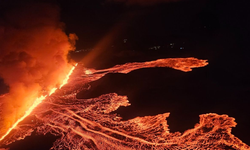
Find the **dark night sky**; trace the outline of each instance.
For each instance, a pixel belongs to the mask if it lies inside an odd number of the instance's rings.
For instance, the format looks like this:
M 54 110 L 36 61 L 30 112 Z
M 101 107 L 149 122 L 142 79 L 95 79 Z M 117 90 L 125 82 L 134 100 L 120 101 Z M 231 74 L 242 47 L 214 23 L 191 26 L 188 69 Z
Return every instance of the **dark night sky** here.
M 182 132 L 194 126 L 199 120 L 199 115 L 205 113 L 212 113 L 225 114 L 235 118 L 238 124 L 232 131 L 233 134 L 249 145 L 250 141 L 249 135 L 250 117 L 249 105 L 250 91 L 250 58 L 250 48 L 249 44 L 250 34 L 250 13 L 248 1 L 218 0 L 189 0 L 148 6 L 128 5 L 121 3 L 108 2 L 104 0 L 67 0 L 61 1 L 52 1 L 61 7 L 61 21 L 65 23 L 65 29 L 66 33 L 76 33 L 79 38 L 76 45 L 76 50 L 87 49 L 89 50 L 78 53 L 72 53 L 71 57 L 78 61 L 84 62 L 87 67 L 92 67 L 98 69 L 110 67 L 119 64 L 134 61 L 144 61 L 172 57 L 196 57 L 202 59 L 208 59 L 209 65 L 203 68 L 194 69 L 192 72 L 186 73 L 167 68 L 161 68 L 143 69 L 131 72 L 127 75 L 121 74 L 110 74 L 99 80 L 92 83 L 92 90 L 80 93 L 78 96 L 82 98 L 88 98 L 111 92 L 117 92 L 118 94 L 127 95 L 132 105 L 126 108 L 120 108 L 116 111 L 126 120 L 137 116 L 154 115 L 160 113 L 171 112 L 168 123 L 172 132 L 178 131 Z M 91 49 L 99 49 L 100 54 L 90 60 L 86 59 Z M 154 46 L 162 46 L 157 50 L 148 49 Z M 108 38 L 109 40 L 104 45 L 99 43 Z M 172 49 L 169 43 L 176 43 Z M 1 14 L 6 7 L 2 6 Z M 124 43 L 123 39 L 127 39 L 127 43 Z M 3 91 L 3 87 L 1 85 L 0 90 Z M 179 48 L 184 46 L 184 50 Z

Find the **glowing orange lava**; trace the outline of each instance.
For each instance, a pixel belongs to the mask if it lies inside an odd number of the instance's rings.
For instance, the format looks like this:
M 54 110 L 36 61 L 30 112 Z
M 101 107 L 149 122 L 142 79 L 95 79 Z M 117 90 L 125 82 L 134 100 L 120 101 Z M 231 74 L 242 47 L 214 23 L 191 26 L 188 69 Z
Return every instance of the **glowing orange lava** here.
M 159 59 L 154 61 L 144 62 L 127 63 L 122 65 L 117 65 L 111 68 L 101 70 L 89 69 L 80 66 L 76 69 L 72 69 L 67 77 L 74 71 L 74 73 L 71 77 L 70 83 L 61 90 L 48 97 L 44 100 L 42 105 L 37 106 L 42 101 L 37 101 L 36 108 L 31 112 L 32 120 L 21 124 L 16 123 L 17 128 L 4 139 L 1 144 L 7 145 L 31 135 L 34 131 L 38 134 L 44 135 L 49 133 L 59 137 L 53 144 L 52 149 L 86 149 L 133 150 L 141 150 L 150 149 L 163 150 L 168 149 L 175 150 L 179 149 L 186 150 L 215 149 L 225 149 L 250 150 L 250 147 L 232 134 L 231 129 L 236 126 L 235 119 L 226 115 L 220 115 L 213 113 L 204 114 L 200 115 L 200 121 L 193 128 L 188 130 L 183 133 L 177 132 L 171 133 L 166 118 L 168 118 L 171 112 L 151 116 L 137 117 L 129 120 L 123 121 L 121 117 L 113 112 L 122 106 L 125 107 L 130 105 L 128 97 L 123 95 L 119 95 L 115 93 L 106 93 L 95 98 L 83 99 L 79 99 L 75 96 L 79 91 L 88 90 L 92 87 L 88 83 L 99 79 L 109 73 L 122 73 L 126 74 L 137 69 L 155 67 L 169 67 L 186 72 L 190 71 L 194 68 L 203 67 L 209 64 L 206 60 L 202 60 L 190 57 L 191 58 L 177 58 Z
M 90 70 L 85 70 L 85 74 L 88 75 L 92 74 L 92 71 Z
M 44 95 L 46 96 L 43 96 L 36 98 L 34 102 L 31 106 L 25 113 L 22 117 L 17 120 L 7 131 L 6 134 L 3 135 L 0 139 L 1 142 L 16 126 L 28 116 L 29 116 L 34 109 L 45 99 L 48 95 Z M 66 77 L 63 81 L 63 82 L 60 86 L 60 88 L 66 84 L 67 84 L 69 77 L 70 76 L 77 65 L 77 64 L 74 66 L 73 66 L 69 73 L 68 73 Z M 57 89 L 58 88 L 54 88 L 52 89 L 51 89 L 49 93 L 49 96 L 54 93 Z
M 36 99 L 30 108 L 25 112 L 24 116 L 20 118 L 13 124 L 11 128 L 9 128 L 6 134 L 1 137 L 0 141 L 4 139 L 18 124 L 19 123 L 27 117 L 32 111 L 36 106 L 37 108 L 37 104 L 38 105 L 48 96 L 46 95 L 47 96 L 42 96 Z
M 75 68 L 78 64 L 76 64 L 76 65 L 72 67 L 72 68 L 66 77 L 63 81 L 64 82 L 60 85 L 59 89 L 61 89 L 61 87 L 65 85 L 66 84 L 67 84 L 69 77 L 72 73 Z

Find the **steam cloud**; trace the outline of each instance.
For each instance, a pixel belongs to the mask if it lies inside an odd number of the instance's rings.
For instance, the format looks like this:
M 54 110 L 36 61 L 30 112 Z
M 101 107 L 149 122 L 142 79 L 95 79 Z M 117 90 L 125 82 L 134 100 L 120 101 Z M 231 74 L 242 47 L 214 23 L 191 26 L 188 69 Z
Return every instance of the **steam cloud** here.
M 180 0 L 109 0 L 111 1 L 118 2 L 122 2 L 127 4 L 128 5 L 145 5 L 143 6 L 153 5 L 161 3 L 175 2 Z
M 74 44 L 77 37 L 75 34 L 70 34 L 69 37 L 63 32 L 63 23 L 59 21 L 59 9 L 57 6 L 45 3 L 34 3 L 32 4 L 23 4 L 17 8 L 8 11 L 0 21 L 0 75 L 4 80 L 4 81 L 10 88 L 9 93 L 0 97 L 0 136 L 2 136 L 6 131 L 16 120 L 22 116 L 27 109 L 34 101 L 38 97 L 46 93 L 51 89 L 59 86 L 71 68 L 72 65 L 68 61 L 67 57 L 69 50 L 74 49 Z

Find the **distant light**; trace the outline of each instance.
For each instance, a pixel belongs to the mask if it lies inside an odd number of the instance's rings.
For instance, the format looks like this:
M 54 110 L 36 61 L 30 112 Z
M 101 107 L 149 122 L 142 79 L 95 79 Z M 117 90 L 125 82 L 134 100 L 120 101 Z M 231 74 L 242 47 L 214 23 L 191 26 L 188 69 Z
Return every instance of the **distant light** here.
M 180 47 L 180 49 L 184 49 L 184 47 Z
M 161 48 L 161 46 L 154 46 L 149 48 L 149 49 L 153 50 L 157 50 Z
M 123 42 L 126 43 L 127 43 L 127 39 L 124 39 Z

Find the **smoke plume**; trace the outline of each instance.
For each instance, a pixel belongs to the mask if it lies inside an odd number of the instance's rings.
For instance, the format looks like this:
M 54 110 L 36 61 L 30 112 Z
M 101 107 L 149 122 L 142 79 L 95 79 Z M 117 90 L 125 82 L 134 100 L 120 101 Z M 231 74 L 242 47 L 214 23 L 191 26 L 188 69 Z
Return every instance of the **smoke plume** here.
M 109 1 L 119 2 L 126 3 L 124 4 L 131 5 L 141 5 L 146 6 L 153 5 L 161 3 L 175 2 L 180 0 L 111 0 Z
M 64 33 L 63 28 L 64 24 L 59 21 L 59 9 L 57 6 L 45 3 L 34 3 L 32 4 L 25 4 L 19 5 L 14 8 L 7 11 L 0 20 L 0 75 L 4 80 L 4 81 L 10 88 L 9 93 L 0 97 L 0 136 L 2 136 L 6 131 L 17 119 L 21 117 L 30 105 L 34 102 L 35 98 L 48 93 L 49 90 L 60 85 L 72 66 L 67 59 L 68 51 L 74 49 L 74 43 L 77 38 L 75 34 L 70 34 L 69 37 Z

